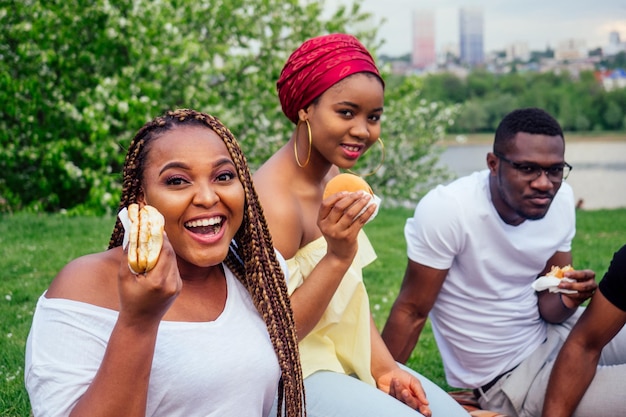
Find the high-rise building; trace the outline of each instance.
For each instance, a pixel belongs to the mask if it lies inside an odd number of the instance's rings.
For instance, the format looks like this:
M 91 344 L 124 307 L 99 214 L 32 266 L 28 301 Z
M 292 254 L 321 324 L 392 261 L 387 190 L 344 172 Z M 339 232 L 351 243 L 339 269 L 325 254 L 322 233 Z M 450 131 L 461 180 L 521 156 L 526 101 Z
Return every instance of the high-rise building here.
M 483 12 L 481 8 L 472 7 L 474 8 L 462 8 L 460 11 L 460 18 L 459 22 L 460 26 L 460 37 L 459 41 L 460 49 L 460 59 L 462 63 L 472 66 L 481 65 L 484 61 L 484 42 L 483 35 L 484 31 L 483 18 Z
M 429 10 L 418 10 L 413 12 L 413 37 L 412 60 L 412 66 L 417 69 L 426 69 L 435 66 L 436 62 L 435 41 L 435 20 L 433 11 Z
M 624 51 L 626 51 L 626 42 L 622 42 L 620 38 L 620 33 L 616 31 L 611 31 L 609 34 L 609 43 L 603 49 L 604 55 L 608 56 L 612 56 Z

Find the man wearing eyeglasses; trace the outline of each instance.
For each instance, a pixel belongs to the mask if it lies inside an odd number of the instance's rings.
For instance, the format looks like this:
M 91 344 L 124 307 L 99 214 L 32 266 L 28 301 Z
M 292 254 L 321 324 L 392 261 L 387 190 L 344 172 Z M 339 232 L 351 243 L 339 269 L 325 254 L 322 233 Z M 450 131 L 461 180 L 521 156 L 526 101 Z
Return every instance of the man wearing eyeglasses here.
M 435 188 L 420 201 L 405 227 L 408 263 L 400 293 L 393 306 L 382 335 L 395 359 L 404 363 L 410 357 L 428 316 L 442 357 L 448 385 L 461 388 L 472 388 L 482 407 L 511 416 L 527 417 L 540 415 L 548 378 L 555 356 L 582 309 L 577 308 L 596 291 L 595 273 L 590 270 L 579 270 L 565 273 L 568 279 L 560 282 L 558 291 L 535 291 L 531 286 L 537 277 L 544 275 L 554 266 L 572 265 L 571 243 L 575 233 L 575 206 L 572 188 L 564 181 L 572 168 L 564 159 L 565 147 L 563 132 L 557 121 L 545 111 L 535 108 L 517 109 L 505 116 L 496 130 L 493 149 L 486 157 L 487 169 Z M 582 399 L 577 416 L 598 416 L 598 410 L 609 406 L 601 398 Z M 593 383 L 605 388 L 608 396 L 619 384 L 599 369 Z M 608 363 L 626 364 L 626 330 L 610 343 L 621 344 L 622 357 L 610 358 Z M 622 408 L 616 412 L 605 415 L 620 415 Z

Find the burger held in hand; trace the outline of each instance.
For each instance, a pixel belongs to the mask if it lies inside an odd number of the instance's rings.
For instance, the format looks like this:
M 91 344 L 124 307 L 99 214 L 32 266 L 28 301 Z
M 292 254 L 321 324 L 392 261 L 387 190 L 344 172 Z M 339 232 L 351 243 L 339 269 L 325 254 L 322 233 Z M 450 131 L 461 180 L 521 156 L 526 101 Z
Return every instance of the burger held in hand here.
M 146 273 L 155 267 L 157 262 L 163 245 L 164 223 L 164 219 L 161 213 L 154 207 L 147 205 L 140 208 L 138 204 L 132 204 L 128 206 L 128 226 L 126 229 L 128 237 L 128 262 L 130 270 L 136 274 L 141 274 Z
M 551 270 L 545 275 L 548 276 L 555 277 L 559 279 L 563 279 L 565 276 L 565 272 L 572 271 L 574 271 L 574 269 L 571 265 L 567 265 L 563 267 L 560 267 L 555 265 L 551 267 Z
M 348 173 L 341 173 L 332 178 L 326 185 L 323 195 L 324 199 L 336 193 L 345 191 L 348 192 L 352 192 L 363 191 L 372 195 L 372 198 L 368 204 L 354 219 L 358 218 L 370 205 L 375 204 L 376 209 L 372 216 L 369 218 L 368 222 L 372 220 L 377 214 L 381 199 L 375 195 L 369 184 L 362 178 L 354 174 Z

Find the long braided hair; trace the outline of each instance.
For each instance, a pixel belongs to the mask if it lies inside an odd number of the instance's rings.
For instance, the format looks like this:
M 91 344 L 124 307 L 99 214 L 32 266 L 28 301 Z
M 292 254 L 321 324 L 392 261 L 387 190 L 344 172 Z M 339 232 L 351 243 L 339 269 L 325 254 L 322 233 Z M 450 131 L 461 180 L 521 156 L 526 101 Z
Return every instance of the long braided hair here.
M 224 262 L 247 289 L 257 309 L 265 321 L 282 372 L 278 392 L 278 417 L 282 414 L 283 400 L 285 405 L 285 416 L 292 417 L 306 415 L 305 409 L 304 388 L 295 325 L 283 272 L 277 259 L 262 209 L 255 191 L 246 159 L 237 141 L 230 131 L 216 117 L 188 109 L 181 109 L 167 112 L 144 125 L 133 138 L 127 153 L 123 171 L 123 187 L 119 210 L 136 201 L 140 193 L 145 160 L 151 141 L 167 131 L 181 125 L 202 126 L 213 130 L 223 140 L 237 169 L 239 178 L 244 189 L 246 201 L 242 225 L 236 233 L 227 256 Z M 117 219 L 108 248 L 122 246 L 124 231 L 121 221 Z

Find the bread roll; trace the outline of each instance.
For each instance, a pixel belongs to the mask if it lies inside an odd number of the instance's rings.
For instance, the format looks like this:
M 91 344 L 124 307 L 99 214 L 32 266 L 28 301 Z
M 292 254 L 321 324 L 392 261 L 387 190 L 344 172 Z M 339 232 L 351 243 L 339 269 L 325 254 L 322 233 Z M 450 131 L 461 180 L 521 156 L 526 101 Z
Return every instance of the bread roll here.
M 550 271 L 545 275 L 555 277 L 560 279 L 564 278 L 564 273 L 569 271 L 573 271 L 575 269 L 570 265 L 563 266 L 565 267 L 552 266 Z
M 128 215 L 130 223 L 128 251 L 128 263 L 131 271 L 137 274 L 145 273 L 153 269 L 158 260 L 163 243 L 164 219 L 160 212 L 152 206 L 146 205 L 139 209 L 138 204 L 131 204 L 128 208 Z
M 356 175 L 348 173 L 341 173 L 328 181 L 323 194 L 324 199 L 331 195 L 342 191 L 353 192 L 361 190 L 369 193 L 373 195 L 374 194 L 368 183 L 362 178 Z

